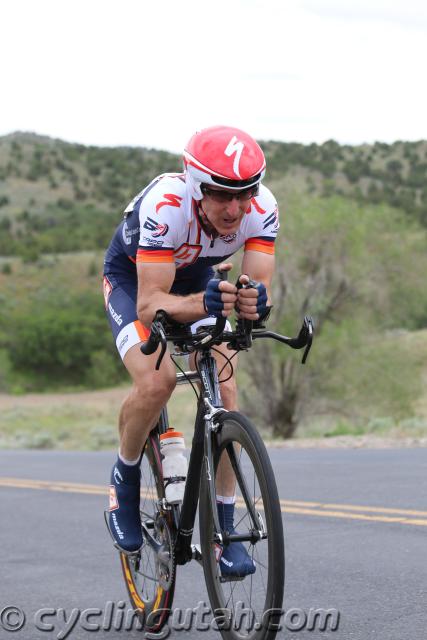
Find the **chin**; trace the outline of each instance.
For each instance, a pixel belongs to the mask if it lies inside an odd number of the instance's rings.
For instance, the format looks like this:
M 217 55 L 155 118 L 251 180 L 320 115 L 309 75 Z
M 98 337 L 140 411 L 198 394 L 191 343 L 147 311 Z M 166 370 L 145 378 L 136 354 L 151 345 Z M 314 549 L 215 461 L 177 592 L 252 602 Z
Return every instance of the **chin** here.
M 240 224 L 236 224 L 232 226 L 223 227 L 225 228 L 218 229 L 219 234 L 222 235 L 228 235 L 237 232 L 240 226 Z

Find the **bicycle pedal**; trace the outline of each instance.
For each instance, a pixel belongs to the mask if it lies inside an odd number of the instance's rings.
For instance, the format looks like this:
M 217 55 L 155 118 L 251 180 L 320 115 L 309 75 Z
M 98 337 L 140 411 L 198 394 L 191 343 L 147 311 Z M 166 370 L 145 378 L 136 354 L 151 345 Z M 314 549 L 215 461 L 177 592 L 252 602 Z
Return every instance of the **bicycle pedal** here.
M 243 581 L 246 576 L 230 576 L 224 577 L 226 576 L 220 576 L 220 582 L 223 583 L 228 582 L 232 582 Z

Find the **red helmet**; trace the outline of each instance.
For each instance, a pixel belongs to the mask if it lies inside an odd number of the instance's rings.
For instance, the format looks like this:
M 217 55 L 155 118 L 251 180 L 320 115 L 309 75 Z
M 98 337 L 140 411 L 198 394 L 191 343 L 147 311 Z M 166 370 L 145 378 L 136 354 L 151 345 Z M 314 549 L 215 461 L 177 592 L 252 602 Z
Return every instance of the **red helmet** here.
M 187 172 L 191 177 L 197 188 L 203 183 L 225 188 L 240 190 L 256 185 L 261 181 L 265 173 L 266 164 L 264 154 L 257 142 L 248 134 L 237 128 L 222 126 L 215 126 L 201 130 L 193 135 L 186 146 L 184 152 L 184 165 Z

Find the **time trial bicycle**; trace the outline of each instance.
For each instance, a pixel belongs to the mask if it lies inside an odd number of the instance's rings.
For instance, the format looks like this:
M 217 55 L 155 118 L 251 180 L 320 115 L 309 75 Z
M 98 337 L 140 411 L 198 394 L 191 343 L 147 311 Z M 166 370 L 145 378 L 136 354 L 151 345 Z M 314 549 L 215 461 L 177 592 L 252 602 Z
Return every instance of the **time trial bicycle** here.
M 166 501 L 159 438 L 169 427 L 167 408 L 163 409 L 158 423 L 147 439 L 141 461 L 141 500 L 140 511 L 144 542 L 137 553 L 126 553 L 119 547 L 122 569 L 131 602 L 146 631 L 158 634 L 166 623 L 171 612 L 177 567 L 195 559 L 203 566 L 206 585 L 217 629 L 226 640 L 272 640 L 277 633 L 283 599 L 285 570 L 284 545 L 281 507 L 272 466 L 263 440 L 249 419 L 239 412 L 224 410 L 220 393 L 220 375 L 213 353 L 215 346 L 225 342 L 233 352 L 248 350 L 256 339 L 271 338 L 296 349 L 305 348 L 302 363 L 306 361 L 313 339 L 313 320 L 307 315 L 298 336 L 291 338 L 266 330 L 264 323 L 238 320 L 234 331 L 225 330 L 226 318 L 218 318 L 215 325 L 201 326 L 194 335 L 189 324 L 177 324 L 161 309 L 154 318 L 149 338 L 140 348 L 148 356 L 161 347 L 156 366 L 157 370 L 167 350 L 167 341 L 175 344 L 175 356 L 196 353 L 196 370 L 177 372 L 177 384 L 191 383 L 198 397 L 197 412 L 183 500 L 181 504 L 170 504 Z M 216 487 L 221 485 L 221 456 L 227 456 L 236 477 L 234 529 L 231 533 L 221 528 L 217 510 Z M 222 576 L 219 560 L 223 547 L 235 541 L 243 543 L 256 568 L 255 573 L 242 577 Z M 197 506 L 199 510 L 200 546 L 192 543 Z M 217 272 L 216 277 L 226 279 L 226 272 Z

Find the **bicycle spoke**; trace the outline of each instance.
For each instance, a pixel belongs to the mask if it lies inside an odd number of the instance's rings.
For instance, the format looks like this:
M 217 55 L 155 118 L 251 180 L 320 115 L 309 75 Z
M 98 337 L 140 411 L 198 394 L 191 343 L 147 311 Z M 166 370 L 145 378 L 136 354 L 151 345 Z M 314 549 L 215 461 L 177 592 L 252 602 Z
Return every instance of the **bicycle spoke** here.
M 155 582 L 156 580 L 157 579 L 148 574 L 143 573 L 139 571 L 138 572 L 135 572 L 142 577 L 146 578 L 148 580 L 153 581 Z

